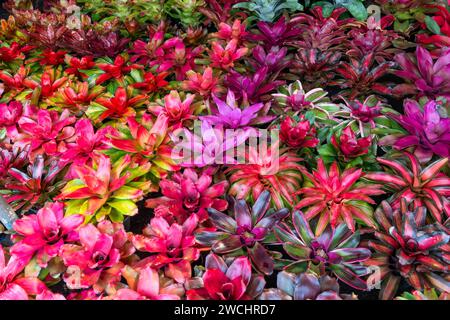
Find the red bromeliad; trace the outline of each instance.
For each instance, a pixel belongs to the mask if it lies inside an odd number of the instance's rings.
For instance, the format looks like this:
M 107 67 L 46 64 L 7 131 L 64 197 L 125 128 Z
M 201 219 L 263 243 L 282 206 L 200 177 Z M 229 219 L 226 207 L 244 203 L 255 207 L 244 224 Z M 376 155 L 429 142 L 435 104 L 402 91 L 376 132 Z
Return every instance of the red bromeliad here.
M 141 66 L 136 64 L 128 65 L 124 57 L 120 55 L 115 58 L 114 63 L 100 63 L 96 66 L 105 73 L 100 74 L 96 80 L 96 84 L 98 85 L 110 79 L 114 79 L 118 80 L 121 85 L 123 85 L 123 79 L 124 75 L 134 69 L 141 68 Z
M 165 275 L 179 283 L 185 283 L 192 275 L 191 263 L 200 257 L 200 251 L 196 246 L 195 238 L 193 232 L 197 227 L 198 219 L 197 215 L 192 215 L 186 219 L 182 225 L 175 223 L 170 224 L 162 217 L 156 217 L 151 220 L 149 225 L 144 229 L 142 235 L 135 235 L 133 238 L 133 245 L 140 251 L 152 253 L 152 256 L 144 259 L 139 262 L 139 266 L 149 266 L 153 268 L 164 268 Z
M 363 176 L 362 170 L 354 168 L 340 172 L 337 163 L 333 162 L 328 170 L 321 159 L 319 159 L 317 168 L 312 174 L 308 172 L 303 168 L 300 169 L 307 180 L 304 186 L 297 193 L 303 198 L 296 204 L 295 208 L 299 209 L 306 208 L 305 217 L 309 220 L 319 216 L 315 232 L 316 235 L 320 235 L 329 223 L 334 229 L 340 221 L 343 221 L 351 231 L 355 232 L 355 218 L 361 221 L 368 226 L 375 227 L 372 215 L 374 211 L 370 205 L 376 203 L 369 197 L 385 193 L 381 189 L 381 185 L 377 184 L 367 184 L 360 180 Z
M 155 208 L 155 215 L 163 217 L 170 221 L 174 220 L 181 224 L 192 215 L 196 215 L 200 221 L 204 221 L 207 217 L 206 209 L 211 208 L 221 211 L 227 209 L 227 202 L 219 197 L 224 194 L 228 185 L 228 181 L 222 181 L 213 185 L 213 179 L 211 170 L 205 170 L 199 174 L 193 169 L 187 168 L 182 173 L 178 172 L 174 174 L 170 180 L 166 179 L 160 181 L 160 186 L 163 197 L 146 200 L 146 207 Z
M 39 63 L 42 65 L 47 65 L 56 66 L 62 64 L 63 62 L 64 64 L 66 51 L 58 51 L 56 52 L 49 49 L 47 49 L 42 53 L 40 58 L 39 59 Z
M 368 245 L 374 252 L 373 257 L 366 262 L 366 264 L 379 267 L 381 279 L 369 279 L 369 281 L 382 281 L 380 299 L 392 299 L 398 290 L 402 278 L 416 289 L 421 290 L 425 288 L 435 287 L 444 292 L 449 292 L 449 284 L 445 277 L 448 272 L 448 268 L 450 248 L 449 242 L 450 236 L 447 229 L 438 224 L 432 225 L 426 225 L 426 211 L 425 207 L 408 208 L 406 201 L 402 199 L 400 207 L 395 210 L 386 202 L 382 202 L 375 212 L 375 217 L 381 228 L 375 232 L 375 241 L 369 241 Z M 372 274 L 371 278 L 376 277 Z
M 150 168 L 150 173 L 158 179 L 164 178 L 168 171 L 177 171 L 179 168 L 175 160 L 172 156 L 172 147 L 170 144 L 170 139 L 168 135 L 169 118 L 162 112 L 153 123 L 152 117 L 148 114 L 144 114 L 141 118 L 139 123 L 135 117 L 129 117 L 126 124 L 112 131 L 110 135 L 111 140 L 108 142 L 114 149 L 109 151 L 113 154 L 119 155 L 125 153 L 131 154 L 136 162 L 146 164 L 149 160 L 153 164 Z
M 47 289 L 44 283 L 37 278 L 33 277 L 26 278 L 24 277 L 17 277 L 26 265 L 27 261 L 16 256 L 11 256 L 7 262 L 3 247 L 0 244 L 0 300 L 28 300 L 30 295 L 36 295 L 41 293 Z
M 92 56 L 85 56 L 79 59 L 80 58 L 72 57 L 68 57 L 66 54 L 66 62 L 69 66 L 70 67 L 64 70 L 68 74 L 72 74 L 78 76 L 82 78 L 87 78 L 87 75 L 82 72 L 84 70 L 88 70 L 92 69 L 95 65 L 95 63 Z
M 434 9 L 435 9 L 432 18 L 435 22 L 439 28 L 439 33 L 435 33 L 430 35 L 426 33 L 422 33 L 415 36 L 418 43 L 425 45 L 431 45 L 438 49 L 432 51 L 434 56 L 438 56 L 441 50 L 443 50 L 450 45 L 450 13 L 445 6 L 436 4 L 437 5 L 428 5 Z M 424 29 L 428 28 L 424 22 L 422 25 Z
M 25 85 L 34 91 L 34 95 L 33 100 L 35 100 L 34 104 L 38 104 L 42 99 L 51 98 L 59 88 L 63 86 L 67 82 L 67 77 L 63 76 L 55 70 L 51 71 L 47 71 L 43 73 L 39 79 L 33 80 L 35 79 L 30 79 L 26 82 L 24 82 Z
M 60 114 L 55 111 L 50 111 L 41 109 L 32 115 L 23 115 L 18 122 L 19 126 L 19 134 L 16 139 L 19 143 L 20 146 L 30 145 L 30 159 L 34 159 L 39 154 L 46 154 L 52 156 L 56 156 L 60 155 L 67 150 L 66 146 L 73 136 L 76 131 L 72 125 L 75 121 L 75 117 L 70 115 L 69 110 L 65 110 Z
M 88 288 L 96 284 L 99 280 L 102 274 L 112 269 L 120 262 L 120 255 L 119 250 L 113 247 L 113 238 L 110 236 L 101 232 L 90 223 L 79 230 L 80 245 L 68 244 L 64 244 L 61 248 L 60 255 L 64 263 L 68 268 L 64 276 L 64 281 L 69 288 L 76 289 Z M 120 276 L 120 270 L 117 276 Z
M 104 88 L 100 86 L 95 86 L 89 89 L 89 84 L 86 82 L 74 82 L 69 81 L 68 85 L 60 88 L 59 89 L 54 96 L 48 99 L 49 103 L 53 104 L 60 108 L 65 108 L 71 110 L 74 114 L 78 114 L 80 112 L 84 112 L 93 101 L 103 93 Z
M 17 42 L 13 42 L 8 48 L 8 46 L 4 46 L 0 47 L 0 61 L 6 62 L 10 62 L 19 59 L 21 60 L 25 58 L 25 53 L 33 49 L 33 46 L 27 45 L 21 47 Z
M 277 145 L 273 145 L 262 154 L 255 148 L 250 148 L 245 156 L 246 164 L 237 164 L 228 168 L 226 172 L 230 174 L 229 180 L 231 184 L 229 194 L 235 196 L 239 199 L 244 199 L 250 197 L 256 200 L 264 190 L 269 190 L 272 196 L 272 200 L 277 208 L 282 208 L 286 205 L 292 205 L 295 201 L 295 193 L 301 185 L 302 178 L 301 171 L 302 166 L 298 163 L 301 159 L 294 153 L 283 149 L 279 151 L 279 158 L 276 151 Z
M 315 136 L 316 132 L 314 127 L 311 128 L 310 122 L 302 117 L 300 120 L 304 120 L 297 122 L 290 117 L 286 117 L 281 123 L 280 128 L 280 139 L 290 147 L 296 149 L 303 148 L 314 147 L 318 144 L 318 140 Z
M 355 133 L 351 127 L 352 126 L 347 126 L 342 132 L 338 139 L 335 134 L 332 136 L 331 141 L 334 147 L 341 152 L 344 158 L 348 159 L 360 156 L 368 153 L 369 152 L 368 148 L 370 147 L 372 141 L 370 137 L 364 137 L 357 139 Z
M 146 99 L 146 95 L 138 95 L 132 96 L 132 91 L 126 89 L 120 86 L 115 92 L 114 96 L 109 98 L 103 97 L 97 98 L 95 101 L 95 105 L 91 103 L 91 108 L 87 109 L 87 114 L 91 116 L 95 120 L 100 122 L 109 119 L 121 119 L 123 120 L 130 116 L 134 115 L 136 111 L 135 111 L 134 107 L 140 106 L 144 103 Z
M 212 68 L 208 67 L 204 70 L 203 74 L 197 73 L 191 70 L 186 73 L 187 80 L 183 81 L 182 86 L 184 90 L 192 91 L 204 97 L 208 97 L 212 94 L 216 94 L 222 91 L 218 84 L 218 80 L 213 74 Z
M 114 294 L 113 299 L 118 300 L 179 300 L 181 296 L 185 291 L 177 285 L 171 284 L 166 284 L 162 283 L 157 270 L 150 267 L 143 268 L 138 272 L 127 266 L 123 271 L 123 276 L 127 281 L 129 288 L 121 288 Z
M 133 87 L 137 88 L 141 90 L 146 93 L 151 93 L 156 92 L 164 88 L 168 85 L 168 83 L 165 79 L 168 75 L 170 73 L 166 72 L 162 72 L 155 75 L 151 72 L 148 72 L 144 74 L 142 82 L 138 82 L 133 84 Z
M 415 206 L 425 206 L 431 215 L 436 221 L 441 222 L 450 216 L 450 203 L 448 199 L 450 192 L 450 178 L 445 174 L 439 171 L 448 163 L 448 157 L 435 161 L 423 169 L 416 157 L 409 153 L 402 153 L 404 160 L 399 158 L 391 160 L 382 158 L 377 158 L 378 162 L 390 170 L 386 172 L 382 172 L 368 173 L 364 178 L 385 184 L 385 189 L 393 192 L 390 201 L 394 208 L 399 208 L 401 199 L 414 202 Z
M 12 97 L 13 96 L 22 91 L 27 87 L 32 86 L 32 82 L 27 77 L 29 73 L 29 69 L 22 66 L 14 73 L 11 73 L 5 70 L 0 70 L 0 79 L 3 83 L 8 91 L 12 93 Z
M 55 199 L 60 200 L 66 200 L 67 207 L 66 212 L 67 215 L 75 214 L 79 213 L 85 215 L 87 222 L 95 217 L 96 221 L 100 221 L 108 217 L 113 221 L 118 222 L 122 221 L 124 215 L 135 215 L 137 212 L 137 206 L 133 200 L 142 199 L 144 193 L 150 189 L 151 181 L 140 181 L 137 179 L 148 172 L 150 168 L 150 164 L 138 166 L 132 162 L 129 154 L 123 157 L 112 164 L 110 158 L 102 154 L 96 154 L 93 159 L 91 166 L 85 165 L 77 165 L 72 168 L 75 175 L 75 179 L 69 181 L 61 192 Z
M 78 240 L 78 234 L 75 230 L 83 223 L 84 219 L 83 215 L 76 215 L 64 217 L 63 203 L 47 203 L 43 208 L 38 211 L 36 215 L 32 215 L 26 216 L 14 222 L 14 229 L 17 233 L 14 238 L 17 242 L 11 249 L 11 253 L 17 256 L 30 259 L 35 253 L 38 264 L 44 269 L 50 260 L 58 255 L 60 249 L 64 243 L 73 242 Z
M 261 292 L 261 288 L 264 287 L 265 281 L 261 276 L 252 276 L 250 261 L 245 257 L 236 258 L 229 266 L 222 258 L 211 253 L 207 256 L 205 265 L 207 269 L 200 281 L 202 286 L 190 290 L 186 293 L 188 300 L 248 300 L 258 296 Z
M 234 62 L 242 57 L 247 54 L 248 50 L 247 48 L 237 48 L 238 43 L 236 39 L 232 39 L 224 48 L 219 43 L 215 42 L 212 43 L 212 48 L 210 53 L 211 65 L 212 67 L 219 68 L 227 70 L 234 66 Z
M 379 81 L 381 77 L 387 74 L 389 69 L 395 64 L 392 62 L 382 62 L 378 65 L 376 62 L 374 53 L 370 53 L 360 58 L 354 58 L 350 57 L 349 63 L 342 61 L 336 69 L 336 72 L 341 78 L 331 82 L 338 85 L 345 90 L 342 93 L 352 99 L 367 95 L 370 92 L 374 92 L 378 94 L 390 94 L 390 89 Z

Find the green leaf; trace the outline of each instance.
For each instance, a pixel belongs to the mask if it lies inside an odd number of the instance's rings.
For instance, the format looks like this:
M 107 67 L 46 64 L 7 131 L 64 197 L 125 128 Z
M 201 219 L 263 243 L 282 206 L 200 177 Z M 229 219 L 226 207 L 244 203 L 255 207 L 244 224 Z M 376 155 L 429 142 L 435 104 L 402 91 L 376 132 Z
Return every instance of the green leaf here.
M 140 194 L 140 190 L 126 185 L 124 186 L 123 186 L 119 189 L 113 193 L 112 198 L 123 200 L 131 199 L 135 199 L 136 197 L 136 195 Z
M 352 16 L 361 21 L 363 21 L 367 19 L 368 15 L 367 9 L 365 7 L 363 3 L 357 0 L 339 0 L 335 3 L 341 6 L 346 8 L 351 14 Z
M 329 157 L 334 157 L 337 155 L 336 152 L 335 148 L 330 144 L 326 144 L 318 148 L 318 151 L 319 155 Z
M 104 73 L 104 71 L 96 69 L 88 69 L 86 70 L 80 70 L 80 72 L 90 77 L 92 76 L 99 75 Z
M 281 242 L 289 242 L 301 245 L 302 244 L 300 240 L 296 238 L 296 236 L 291 232 L 285 228 L 283 228 L 279 226 L 275 226 L 274 229 L 273 229 L 276 236 Z
M 440 34 L 441 32 L 440 28 L 436 21 L 430 17 L 428 16 L 426 16 L 424 20 L 427 27 L 432 33 L 436 34 Z
M 105 107 L 95 102 L 93 102 L 88 108 L 85 112 L 89 119 L 95 120 L 104 112 L 108 109 Z
M 27 265 L 24 270 L 24 273 L 26 277 L 37 277 L 39 274 L 41 270 L 41 268 L 38 264 L 35 256 L 34 258 L 30 260 L 30 261 Z
M 302 245 L 287 243 L 286 243 L 282 246 L 290 256 L 294 258 L 299 260 L 302 259 L 307 259 L 312 251 L 307 247 Z
M 112 208 L 110 207 L 104 206 L 100 208 L 95 215 L 96 220 L 99 221 L 103 220 L 106 216 L 109 216 L 112 210 Z M 117 221 L 112 221 L 115 222 Z
M 131 77 L 137 82 L 143 82 L 142 73 L 142 71 L 138 69 L 133 69 L 130 73 Z
M 114 200 L 116 201 L 112 201 L 108 202 L 108 205 L 115 209 L 120 213 L 124 215 L 129 215 L 131 216 L 137 213 L 137 207 L 134 201 L 128 200 Z
M 124 217 L 123 216 L 121 213 L 114 209 L 112 209 L 108 216 L 112 222 L 118 223 L 119 222 L 123 222 Z
M 317 133 L 317 135 L 318 139 L 322 142 L 326 140 L 330 134 L 331 133 L 330 128 L 326 127 L 322 128 L 320 128 Z
M 304 115 L 306 120 L 307 119 L 311 124 L 314 124 L 315 120 L 315 116 L 314 112 L 310 110 L 311 111 L 307 111 Z
M 317 89 L 319 90 L 315 89 L 310 91 L 309 93 L 308 91 L 308 97 L 307 95 L 306 101 L 311 101 L 309 102 L 316 101 L 316 102 L 318 101 L 326 96 L 327 96 L 328 93 L 324 90 L 320 88 Z M 313 91 L 315 92 L 310 93 L 312 92 L 311 91 Z M 318 91 L 315 91 L 313 90 L 317 90 Z
M 66 205 L 65 216 L 69 216 L 77 214 L 84 214 L 85 209 L 86 211 L 87 207 L 87 200 L 83 199 L 78 199 L 76 200 L 70 200 L 66 202 Z M 84 209 L 84 211 L 83 212 L 83 207 Z
M 119 84 L 115 81 L 111 82 L 107 85 L 107 91 L 112 94 L 114 94 L 119 86 Z
M 363 163 L 363 161 L 361 157 L 358 157 L 354 159 L 346 164 L 345 169 L 348 169 L 354 167 L 360 167 Z
M 296 0 L 286 0 L 286 2 L 281 4 L 278 7 L 277 5 L 276 11 L 283 9 L 287 9 L 291 11 L 292 12 L 296 11 L 300 11 L 304 9 L 303 5 L 302 5 Z
M 227 233 L 219 232 L 202 231 L 195 233 L 196 242 L 202 245 L 207 246 L 211 246 L 216 242 L 224 239 L 229 236 L 228 235 Z
M 296 262 L 285 267 L 285 271 L 294 273 L 296 274 L 305 272 L 308 268 L 308 261 L 303 261 L 301 262 Z
M 290 260 L 285 259 L 281 259 L 279 260 L 275 260 L 274 263 L 274 269 L 278 270 L 285 269 L 288 265 L 292 264 L 292 261 Z
M 361 290 L 367 290 L 367 286 L 366 282 L 361 279 L 354 273 L 348 268 L 344 265 L 340 265 L 334 264 L 329 266 L 329 267 L 333 272 L 340 280 L 356 289 Z
M 6 135 L 6 129 L 4 128 L 0 130 L 0 140 L 1 140 L 5 139 Z
M 405 21 L 405 22 L 414 18 L 409 12 L 405 11 L 403 12 L 399 12 L 395 13 L 395 16 L 398 20 Z M 408 24 L 409 26 L 409 23 Z
M 406 32 L 410 26 L 410 24 L 409 20 L 406 20 L 402 22 L 399 20 L 395 20 L 394 25 L 394 30 L 398 32 Z

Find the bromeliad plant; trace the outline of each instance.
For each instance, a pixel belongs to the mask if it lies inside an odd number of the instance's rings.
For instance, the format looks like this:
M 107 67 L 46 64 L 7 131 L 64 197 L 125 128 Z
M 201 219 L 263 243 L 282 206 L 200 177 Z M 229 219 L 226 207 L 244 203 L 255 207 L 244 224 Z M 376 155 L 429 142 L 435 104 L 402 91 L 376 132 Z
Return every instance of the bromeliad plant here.
M 296 209 L 301 209 L 306 208 L 305 217 L 309 220 L 318 217 L 317 224 L 315 231 L 316 236 L 321 235 L 328 225 L 335 229 L 340 222 L 344 222 L 352 232 L 356 231 L 355 220 L 368 226 L 374 228 L 376 226 L 373 220 L 373 210 L 370 204 L 375 204 L 375 201 L 369 197 L 384 194 L 380 184 L 369 184 L 360 179 L 363 177 L 362 169 L 351 168 L 341 172 L 336 162 L 332 163 L 329 169 L 326 168 L 322 159 L 319 159 L 316 170 L 311 174 L 304 168 L 300 168 L 306 179 L 303 187 L 296 193 L 301 195 L 302 199 L 294 205 Z
M 273 259 L 270 254 L 263 245 L 270 235 L 273 228 L 290 213 L 286 207 L 275 212 L 270 207 L 270 194 L 267 190 L 260 194 L 251 210 L 244 200 L 230 199 L 230 207 L 234 212 L 234 219 L 228 215 L 213 208 L 208 209 L 209 219 L 217 231 L 201 231 L 196 234 L 197 242 L 203 245 L 211 247 L 212 251 L 218 254 L 229 254 L 234 256 L 238 256 L 248 254 L 255 268 L 262 273 L 267 275 L 273 273 Z
M 65 201 L 66 209 L 66 215 L 81 214 L 85 216 L 85 221 L 88 222 L 92 219 L 95 221 L 101 221 L 107 217 L 115 222 L 122 222 L 125 216 L 134 216 L 137 212 L 137 207 L 134 200 L 142 199 L 143 195 L 150 190 L 151 185 L 151 181 L 142 181 L 141 177 L 147 173 L 150 169 L 150 163 L 138 165 L 131 162 L 131 157 L 127 155 L 112 163 L 110 158 L 102 154 L 98 154 L 94 156 L 92 166 L 84 165 L 75 166 L 73 169 L 75 174 L 75 179 L 68 182 L 61 192 L 55 199 Z
M 178 171 L 178 166 L 176 160 L 172 156 L 172 149 L 171 140 L 168 135 L 169 117 L 164 113 L 160 113 L 155 121 L 150 114 L 144 113 L 139 119 L 133 116 L 127 118 L 126 124 L 119 125 L 111 131 L 109 137 L 110 139 L 108 143 L 111 147 L 106 153 L 111 156 L 114 161 L 124 156 L 132 157 L 134 162 L 148 167 L 148 174 L 152 177 L 149 182 L 157 180 L 164 177 L 168 171 Z
M 97 291 L 102 291 L 101 287 L 102 277 L 109 273 L 111 278 L 110 281 L 120 281 L 120 253 L 118 249 L 114 247 L 113 237 L 105 233 L 101 232 L 91 224 L 89 224 L 79 229 L 79 245 L 75 244 L 64 244 L 59 251 L 64 264 L 67 268 L 63 277 L 66 285 L 70 288 L 75 289 L 84 289 L 92 286 L 96 286 Z
M 368 173 L 365 177 L 366 179 L 378 182 L 384 184 L 384 188 L 392 193 L 389 200 L 394 208 L 399 208 L 402 198 L 409 202 L 413 202 L 416 207 L 425 206 L 431 216 L 435 221 L 442 222 L 450 215 L 450 204 L 448 199 L 450 188 L 450 178 L 444 173 L 440 171 L 448 164 L 448 158 L 443 158 L 434 162 L 423 168 L 416 157 L 410 153 L 404 152 L 392 160 L 383 158 L 377 158 L 377 161 L 382 165 L 388 168 L 387 172 L 378 172 Z
M 305 215 L 299 211 L 292 212 L 292 220 L 293 228 L 286 223 L 282 223 L 274 227 L 274 232 L 277 238 L 287 253 L 293 259 L 281 259 L 280 264 L 284 266 L 284 270 L 296 273 L 304 272 L 309 269 L 313 270 L 319 275 L 324 275 L 331 273 L 345 283 L 358 290 L 367 290 L 367 283 L 360 278 L 369 272 L 360 264 L 371 257 L 370 250 L 358 246 L 360 236 L 359 231 L 353 232 L 347 228 L 346 224 L 340 224 L 334 228 L 329 227 L 322 232 L 318 237 L 314 235 Z
M 274 119 L 274 116 L 258 116 L 258 112 L 264 108 L 264 104 L 262 103 L 246 106 L 242 110 L 237 104 L 233 91 L 229 91 L 226 98 L 226 102 L 221 100 L 213 94 L 212 98 L 216 107 L 216 112 L 210 115 L 198 117 L 202 120 L 208 121 L 212 125 L 221 125 L 226 129 L 249 128 L 250 125 L 256 125 L 266 123 Z
M 72 125 L 75 121 L 75 117 L 70 115 L 69 110 L 65 109 L 60 115 L 57 111 L 37 110 L 31 114 L 25 114 L 18 120 L 19 130 L 19 134 L 15 139 L 19 146 L 23 146 L 30 145 L 30 150 L 29 156 L 32 161 L 37 155 L 60 156 L 66 149 L 66 145 L 70 142 L 73 137 L 75 130 Z
M 175 223 L 170 224 L 162 217 L 157 217 L 153 218 L 148 226 L 143 230 L 143 234 L 134 236 L 132 241 L 137 250 L 151 253 L 151 256 L 140 261 L 138 265 L 144 265 L 159 269 L 164 267 L 164 274 L 168 277 L 173 279 L 178 283 L 184 283 L 192 276 L 191 263 L 200 257 L 200 252 L 199 248 L 195 247 L 196 243 L 193 233 L 197 226 L 199 218 L 194 214 L 185 220 L 182 225 Z
M 404 104 L 404 115 L 391 115 L 391 117 L 401 125 L 407 132 L 398 134 L 385 136 L 380 142 L 381 145 L 393 145 L 394 148 L 399 150 L 411 148 L 415 151 L 413 153 L 421 163 L 426 163 L 430 161 L 434 154 L 438 156 L 446 158 L 450 157 L 450 119 L 446 116 L 441 116 L 441 113 L 445 112 L 438 102 L 433 100 L 428 101 L 422 108 L 415 100 L 406 100 Z
M 123 271 L 123 277 L 127 280 L 128 288 L 120 288 L 112 297 L 113 300 L 179 300 L 184 293 L 184 289 L 178 284 L 174 284 L 163 278 L 161 279 L 157 270 L 147 267 L 137 271 L 127 265 Z
M 277 150 L 278 144 L 274 144 L 264 148 L 249 147 L 245 157 L 246 164 L 237 164 L 229 167 L 225 172 L 230 174 L 229 180 L 231 184 L 229 194 L 239 199 L 251 199 L 256 200 L 265 189 L 270 192 L 274 204 L 279 210 L 285 206 L 292 206 L 295 200 L 295 193 L 301 185 L 302 177 L 301 173 L 302 167 L 298 162 L 302 160 L 294 152 L 288 149 Z
M 194 170 L 190 168 L 186 168 L 183 173 L 179 172 L 175 173 L 170 180 L 166 179 L 160 181 L 160 190 L 163 196 L 159 198 L 148 199 L 145 206 L 155 209 L 155 215 L 163 217 L 169 221 L 173 220 L 182 223 L 193 215 L 197 216 L 200 221 L 208 219 L 207 208 L 213 208 L 219 211 L 223 211 L 227 209 L 228 204 L 225 200 L 220 198 L 225 192 L 228 185 L 228 181 L 223 181 L 213 184 L 212 170 L 204 170 L 199 174 Z
M 330 164 L 337 160 L 340 166 L 346 169 L 353 167 L 361 167 L 370 170 L 374 165 L 376 163 L 374 154 L 376 153 L 375 148 L 376 148 L 372 143 L 372 137 L 358 137 L 351 124 L 342 130 L 340 128 L 333 133 L 329 142 L 321 146 L 317 151 L 326 164 Z
M 0 185 L 1 186 L 0 193 L 11 206 L 15 210 L 19 210 L 24 213 L 36 206 L 42 205 L 53 197 L 58 194 L 66 182 L 60 177 L 63 173 L 65 165 L 60 161 L 54 158 L 48 158 L 38 155 L 32 162 L 28 163 L 24 169 L 13 166 L 8 170 Z
M 450 66 L 449 58 L 450 54 L 450 50 L 444 50 L 436 60 L 432 57 L 430 52 L 420 46 L 417 46 L 415 58 L 406 53 L 401 53 L 396 56 L 396 61 L 402 70 L 396 72 L 396 75 L 405 79 L 407 83 L 398 85 L 393 89 L 393 93 L 401 96 L 408 95 L 415 95 L 419 97 L 425 96 L 432 99 L 440 96 L 449 97 L 449 81 L 448 70 Z
M 405 292 L 400 296 L 396 297 L 395 300 L 449 300 L 450 298 L 448 293 L 447 292 L 443 292 L 439 294 L 438 293 L 434 288 L 432 289 L 426 289 L 422 292 L 418 290 L 413 291 L 412 293 L 406 292 Z
M 29 259 L 36 255 L 36 260 L 40 267 L 45 268 L 51 259 L 58 256 L 59 251 L 63 244 L 78 240 L 78 234 L 75 230 L 85 221 L 83 215 L 75 215 L 64 217 L 64 205 L 57 202 L 55 203 L 46 203 L 43 208 L 38 211 L 36 215 L 32 215 L 26 216 L 14 222 L 14 229 L 17 233 L 14 237 L 16 242 L 11 249 L 11 253 L 23 259 Z
M 290 117 L 286 117 L 280 124 L 280 137 L 281 141 L 290 147 L 295 149 L 315 147 L 318 144 L 319 140 L 315 137 L 316 133 L 315 129 L 308 120 L 305 120 L 303 116 L 297 122 Z
M 299 50 L 292 65 L 291 72 L 300 76 L 303 80 L 311 86 L 319 87 L 319 83 L 330 80 L 334 77 L 334 71 L 340 61 L 343 54 L 343 47 L 346 41 L 343 26 L 345 21 L 338 18 L 347 10 L 340 8 L 335 9 L 329 16 L 325 17 L 322 8 L 317 6 L 310 10 L 312 14 L 301 13 L 294 18 L 296 23 L 301 31 L 300 36 L 293 42 L 293 46 Z
M 365 263 L 381 268 L 377 276 L 381 276 L 382 285 L 380 293 L 380 299 L 393 299 L 400 285 L 401 279 L 404 279 L 417 290 L 436 288 L 443 292 L 449 292 L 449 285 L 447 280 L 450 248 L 449 241 L 450 237 L 448 229 L 438 224 L 426 224 L 426 207 L 408 206 L 406 200 L 403 198 L 398 209 L 394 209 L 386 202 L 382 202 L 375 212 L 375 217 L 380 226 L 379 230 L 374 233 L 376 240 L 368 242 L 368 246 L 374 251 L 374 255 Z M 376 277 L 375 273 L 370 277 Z M 372 278 L 372 282 L 377 280 Z
M 87 116 L 96 122 L 101 122 L 105 120 L 116 119 L 124 121 L 127 117 L 135 115 L 136 111 L 134 108 L 139 106 L 145 103 L 146 96 L 141 94 L 133 96 L 133 88 L 129 86 L 126 90 L 124 87 L 118 87 L 115 92 L 111 97 L 100 97 L 93 101 L 86 111 Z
M 326 96 L 329 94 L 321 88 L 317 88 L 307 91 L 304 90 L 301 82 L 297 80 L 297 81 L 288 85 L 279 88 L 279 93 L 273 94 L 277 105 L 274 107 L 277 113 L 284 114 L 286 113 L 294 115 L 311 111 L 313 112 L 315 117 L 319 119 L 326 119 L 330 118 L 330 114 L 339 110 L 338 106 L 333 103 Z
M 252 274 L 251 264 L 248 258 L 244 257 L 240 257 L 233 259 L 223 259 L 211 252 L 206 258 L 205 267 L 206 270 L 201 277 L 195 278 L 186 294 L 188 300 L 249 300 L 258 297 L 265 285 L 264 276 Z

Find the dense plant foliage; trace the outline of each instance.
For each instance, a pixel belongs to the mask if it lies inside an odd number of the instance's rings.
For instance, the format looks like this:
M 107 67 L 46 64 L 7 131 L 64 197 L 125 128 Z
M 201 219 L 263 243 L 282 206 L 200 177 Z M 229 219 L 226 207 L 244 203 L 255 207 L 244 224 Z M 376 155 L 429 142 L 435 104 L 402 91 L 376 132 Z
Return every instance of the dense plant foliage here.
M 313 1 L 281 0 L 105 0 L 71 0 L 19 1 L 4 1 L 7 16 L 0 22 L 0 196 L 18 215 L 14 221 L 0 210 L 0 299 L 100 299 L 333 300 L 373 298 L 405 300 L 449 300 L 450 287 L 450 117 L 450 2 L 417 0 L 345 0 Z

